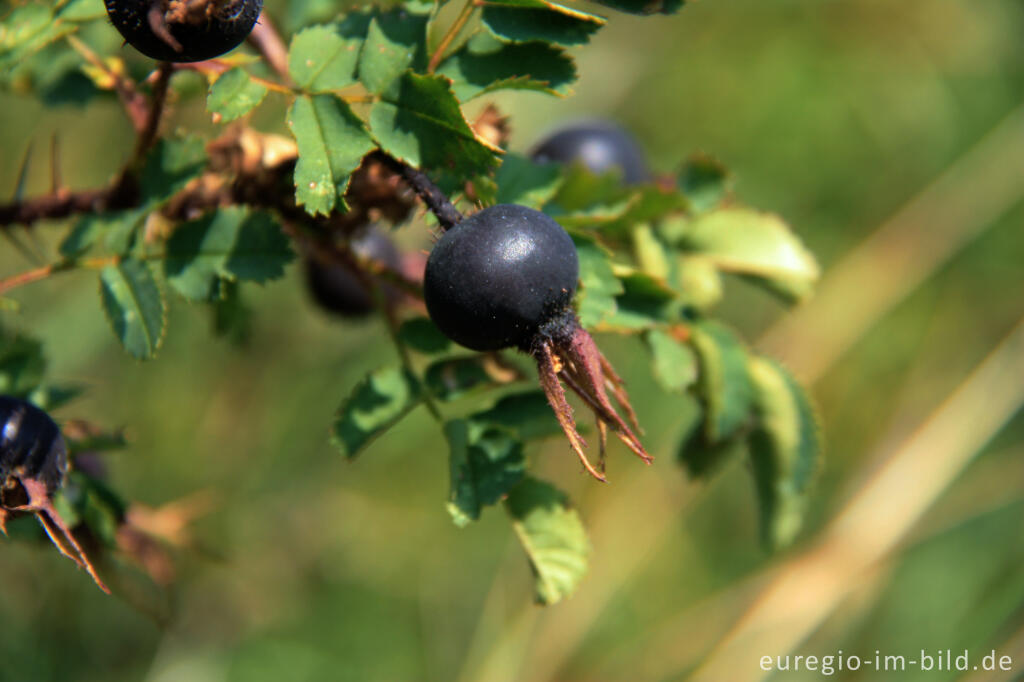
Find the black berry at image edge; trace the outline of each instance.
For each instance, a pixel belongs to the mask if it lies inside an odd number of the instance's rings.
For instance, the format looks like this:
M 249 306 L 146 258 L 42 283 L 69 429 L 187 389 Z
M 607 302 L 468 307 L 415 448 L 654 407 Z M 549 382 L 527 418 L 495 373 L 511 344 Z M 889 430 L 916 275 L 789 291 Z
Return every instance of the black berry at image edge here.
M 250 33 L 262 9 L 263 0 L 207 0 L 216 7 L 209 14 L 210 20 L 195 22 L 166 22 L 166 29 L 182 48 L 179 52 L 166 40 L 154 33 L 150 19 L 151 9 L 156 2 L 158 12 L 168 5 L 161 0 L 105 0 L 106 10 L 111 21 L 127 42 L 144 55 L 158 60 L 174 62 L 196 62 L 217 57 L 237 47 Z

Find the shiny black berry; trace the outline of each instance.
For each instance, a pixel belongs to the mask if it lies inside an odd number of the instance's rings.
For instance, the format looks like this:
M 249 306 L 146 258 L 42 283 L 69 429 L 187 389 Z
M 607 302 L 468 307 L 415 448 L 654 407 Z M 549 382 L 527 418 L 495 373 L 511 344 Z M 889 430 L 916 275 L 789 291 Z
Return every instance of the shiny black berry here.
M 17 506 L 10 496 L 16 494 L 16 486 L 7 482 L 17 480 L 35 480 L 42 484 L 47 494 L 51 495 L 60 487 L 67 470 L 67 448 L 57 425 L 45 412 L 23 400 L 7 396 L 0 396 L 0 470 L 0 508 Z
M 562 227 L 545 214 L 525 207 L 505 204 L 484 209 L 447 230 L 432 250 L 427 262 L 424 283 L 424 297 L 429 314 L 440 330 L 457 343 L 474 350 L 495 350 L 512 346 L 528 350 L 541 330 L 551 324 L 576 324 L 570 305 L 577 286 L 579 266 L 574 243 Z
M 263 0 L 105 0 L 106 10 L 111 21 L 127 42 L 140 52 L 154 59 L 175 62 L 195 62 L 220 56 L 238 46 L 251 31 L 262 9 Z
M 367 283 L 346 266 L 338 263 L 325 263 L 313 257 L 307 257 L 305 261 L 307 284 L 312 298 L 322 309 L 343 317 L 360 317 L 368 315 L 375 310 L 374 300 Z M 387 235 L 374 228 L 369 228 L 366 233 L 350 241 L 350 248 L 357 257 L 374 260 L 395 270 L 401 269 L 401 254 Z M 393 291 L 385 291 L 389 295 L 398 295 Z
M 651 176 L 644 153 L 634 138 L 626 131 L 614 124 L 602 122 L 585 122 L 565 127 L 553 133 L 539 143 L 530 154 L 535 161 L 569 163 L 578 160 L 595 173 L 603 173 L 616 168 L 622 173 L 624 181 L 629 184 L 641 183 L 649 180 Z

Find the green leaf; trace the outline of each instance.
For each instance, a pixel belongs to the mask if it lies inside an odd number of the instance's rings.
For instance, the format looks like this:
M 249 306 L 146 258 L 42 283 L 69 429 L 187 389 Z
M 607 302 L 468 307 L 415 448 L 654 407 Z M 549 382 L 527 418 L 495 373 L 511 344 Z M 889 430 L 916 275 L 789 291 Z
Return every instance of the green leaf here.
M 162 341 L 166 325 L 166 304 L 161 291 L 149 267 L 145 262 L 134 259 L 125 259 L 118 264 L 105 267 L 100 274 L 101 295 L 103 307 L 111 327 L 126 351 L 137 359 L 144 360 L 153 357 Z
M 445 432 L 450 448 L 450 489 L 448 509 L 456 524 L 461 526 L 478 519 L 483 507 L 497 503 L 523 478 L 525 467 L 521 442 L 508 430 L 485 423 L 467 421 L 459 419 L 445 423 Z
M 426 25 L 427 17 L 412 15 L 401 17 L 394 13 L 376 15 L 369 25 L 365 42 L 360 55 L 358 70 L 359 79 L 371 93 L 382 93 L 408 69 L 416 65 L 422 66 L 425 59 Z
M 77 385 L 39 385 L 29 395 L 27 400 L 48 412 L 54 410 L 70 402 L 84 393 L 85 387 Z
M 757 423 L 749 439 L 753 475 L 760 505 L 763 539 L 770 548 L 784 547 L 794 539 L 803 522 L 807 493 L 821 457 L 821 439 L 819 422 L 809 397 L 788 371 L 773 361 L 762 357 L 752 357 L 749 361 L 749 372 L 755 391 L 755 407 Z
M 67 259 L 77 258 L 89 251 L 101 236 L 109 233 L 127 217 L 133 221 L 137 219 L 135 212 L 128 214 L 124 213 L 102 214 L 86 214 L 79 218 L 74 224 L 58 247 L 60 254 Z
M 705 408 L 704 435 L 708 443 L 718 443 L 728 438 L 749 421 L 753 405 L 753 391 L 747 369 L 748 352 L 737 336 L 721 323 L 705 320 L 691 325 L 691 343 L 698 356 L 699 370 L 698 395 Z
M 185 185 L 203 172 L 206 161 L 205 146 L 202 139 L 197 137 L 186 137 L 176 139 L 160 138 L 154 145 L 148 155 L 139 180 L 142 203 L 151 209 L 171 197 L 185 187 Z
M 571 507 L 565 494 L 549 484 L 531 477 L 527 477 L 511 490 L 505 502 L 506 509 L 512 519 L 513 527 L 526 553 L 535 577 L 535 594 L 538 602 L 547 606 L 571 595 L 579 585 L 587 571 L 590 546 L 584 527 L 576 511 Z
M 719 271 L 711 261 L 701 256 L 680 255 L 676 260 L 674 274 L 672 281 L 674 288 L 685 303 L 700 310 L 707 310 L 719 302 L 723 296 L 723 286 L 722 277 Z
M 538 390 L 507 395 L 498 400 L 492 408 L 471 415 L 470 419 L 475 422 L 500 426 L 516 434 L 520 440 L 526 441 L 548 437 L 562 435 L 562 431 L 544 393 Z
M 778 216 L 742 208 L 727 208 L 708 213 L 692 222 L 684 238 L 683 248 L 709 259 L 721 270 L 748 276 L 789 298 L 802 299 L 810 295 L 819 276 L 819 268 L 813 256 L 784 222 Z
M 747 441 L 738 433 L 731 437 L 716 443 L 708 442 L 705 431 L 701 428 L 693 428 L 679 446 L 678 460 L 686 469 L 689 476 L 694 479 L 707 478 L 719 470 L 728 462 L 739 460 L 747 451 Z
M 69 517 L 64 520 L 70 524 L 85 523 L 96 536 L 109 547 L 117 547 L 116 536 L 127 508 L 126 504 L 104 483 L 79 471 L 71 471 L 68 476 L 67 482 L 59 494 L 60 499 L 54 502 L 63 516 L 66 512 Z
M 0 393 L 21 398 L 25 398 L 38 387 L 43 378 L 47 364 L 40 342 L 29 337 L 18 335 L 11 335 L 5 332 L 0 339 Z
M 604 320 L 603 325 L 616 330 L 633 330 L 650 329 L 673 321 L 678 318 L 681 303 L 672 289 L 662 280 L 639 271 L 620 267 L 616 272 L 624 291 L 616 297 L 616 311 Z
M 577 249 L 580 271 L 580 290 L 577 294 L 575 301 L 581 324 L 586 328 L 593 328 L 617 311 L 616 297 L 623 293 L 623 285 L 615 275 L 609 260 L 611 254 L 591 237 L 574 233 L 572 237 Z
M 641 15 L 662 14 L 672 14 L 678 12 L 683 6 L 686 0 L 595 0 L 600 4 L 622 12 Z
M 210 87 L 207 100 L 207 111 L 220 115 L 220 122 L 226 123 L 237 119 L 247 114 L 263 100 L 267 92 L 267 88 L 261 84 L 252 80 L 243 68 L 234 68 L 219 76 L 215 82 Z
M 451 342 L 428 317 L 417 317 L 404 321 L 398 331 L 398 337 L 405 344 L 421 353 L 432 354 L 444 352 L 450 348 Z
M 65 427 L 65 435 L 70 453 L 74 456 L 80 453 L 91 452 L 102 452 L 122 449 L 127 446 L 128 440 L 123 429 L 113 430 L 103 430 L 96 428 L 79 429 L 75 431 L 70 431 Z
M 246 305 L 240 294 L 240 288 L 238 282 L 222 282 L 220 289 L 220 298 L 213 303 L 212 316 L 213 333 L 218 337 L 226 339 L 229 343 L 237 347 L 242 347 L 248 344 L 252 333 L 252 322 L 253 312 L 250 306 Z
M 421 389 L 415 376 L 403 369 L 395 367 L 386 367 L 372 372 L 362 379 L 339 408 L 332 429 L 332 442 L 349 459 L 355 458 L 369 443 L 399 421 L 421 401 Z
M 44 48 L 68 34 L 75 32 L 78 27 L 73 23 L 55 18 L 50 8 L 40 4 L 27 4 L 16 8 L 7 15 L 0 26 L 0 74 L 13 68 Z
M 539 164 L 522 155 L 509 153 L 503 157 L 502 163 L 496 173 L 497 191 L 496 202 L 500 204 L 516 204 L 539 209 L 554 196 L 561 181 L 561 167 L 557 164 Z
M 621 174 L 614 169 L 599 174 L 591 171 L 580 162 L 574 162 L 565 166 L 565 179 L 551 202 L 558 209 L 557 214 L 561 223 L 564 219 L 563 215 L 582 218 L 573 222 L 586 225 L 592 222 L 612 220 L 621 217 L 629 207 L 629 201 L 636 191 L 625 186 L 622 181 Z
M 692 349 L 679 341 L 669 334 L 660 330 L 652 329 L 645 333 L 645 340 L 652 357 L 653 376 L 665 391 L 672 393 L 682 393 L 696 382 L 698 376 L 697 359 Z
M 731 189 L 732 178 L 725 166 L 712 157 L 702 154 L 698 154 L 687 160 L 679 175 L 678 182 L 680 189 L 684 192 L 695 212 L 704 212 L 715 207 L 727 197 Z
M 464 117 L 447 79 L 439 75 L 421 75 L 405 73 L 371 110 L 370 123 L 374 137 L 385 151 L 414 167 L 426 169 L 442 169 L 465 177 L 487 173 L 496 162 L 495 151 L 476 138 Z
M 289 49 L 288 62 L 289 75 L 298 87 L 309 92 L 322 92 L 343 88 L 356 82 L 356 68 L 359 56 L 361 40 L 343 37 L 339 32 L 337 25 L 323 25 L 305 29 L 294 35 Z
M 571 86 L 577 79 L 576 67 L 571 57 L 562 49 L 543 42 L 533 42 L 521 44 L 505 44 L 485 34 L 480 34 L 462 49 L 446 59 L 437 72 L 451 79 L 455 96 L 464 101 L 498 90 L 531 90 L 561 96 L 571 94 Z
M 344 196 L 352 172 L 359 166 L 364 155 L 373 149 L 374 145 L 362 122 L 343 101 L 328 95 L 297 98 L 288 113 L 288 124 L 297 142 L 299 157 L 294 174 L 296 201 L 312 215 L 327 214 L 337 207 L 345 207 Z
M 500 376 L 488 367 L 489 359 L 481 354 L 471 356 L 441 359 L 429 365 L 424 374 L 424 383 L 428 391 L 439 400 L 446 401 L 456 400 L 477 388 L 490 387 L 506 383 L 505 379 L 513 379 L 517 377 Z
M 633 248 L 638 266 L 644 272 L 652 277 L 663 280 L 668 280 L 673 270 L 667 247 L 662 242 L 649 224 L 641 223 L 635 226 L 632 231 Z
M 497 0 L 485 4 L 482 15 L 483 22 L 492 33 L 503 40 L 512 42 L 543 41 L 569 46 L 586 44 L 592 35 L 608 21 L 602 17 L 552 2 L 540 0 Z
M 104 18 L 108 15 L 105 9 L 103 0 L 71 0 L 60 8 L 57 14 L 58 18 L 65 21 L 82 22 Z
M 167 243 L 164 265 L 165 274 L 170 285 L 184 297 L 197 301 L 210 301 L 219 298 L 222 279 L 230 281 L 243 280 L 261 283 L 283 276 L 285 266 L 294 256 L 287 239 L 273 219 L 266 213 L 250 213 L 242 207 L 228 207 L 178 226 Z

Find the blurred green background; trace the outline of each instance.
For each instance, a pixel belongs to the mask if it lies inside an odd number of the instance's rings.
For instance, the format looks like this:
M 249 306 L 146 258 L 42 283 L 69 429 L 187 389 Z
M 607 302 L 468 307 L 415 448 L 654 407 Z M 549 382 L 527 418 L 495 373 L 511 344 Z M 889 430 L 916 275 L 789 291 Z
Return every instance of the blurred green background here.
M 986 679 L 1021 679 L 1024 658 L 1024 416 L 983 429 L 966 455 L 947 437 L 876 511 L 886 528 L 887 504 L 915 506 L 926 513 L 905 522 L 895 547 L 840 586 L 808 582 L 803 598 L 835 604 L 802 628 L 785 613 L 744 616 L 774 578 L 788 575 L 836 545 L 818 544 L 837 515 L 1024 316 L 1024 6 L 1017 0 L 703 0 L 666 19 L 617 16 L 578 55 L 581 80 L 567 101 L 516 93 L 494 99 L 512 119 L 512 149 L 525 150 L 555 123 L 579 117 L 611 117 L 632 128 L 661 172 L 700 149 L 719 157 L 735 174 L 739 198 L 784 216 L 821 259 L 828 296 L 779 326 L 785 307 L 742 282 L 730 281 L 721 314 L 753 342 L 760 338 L 812 387 L 825 424 L 828 452 L 805 531 L 795 547 L 773 557 L 759 549 L 752 486 L 740 463 L 705 484 L 689 483 L 672 460 L 690 408 L 656 387 L 634 342 L 598 338 L 630 386 L 656 465 L 648 469 L 613 445 L 608 486 L 587 479 L 561 440 L 530 452 L 536 470 L 571 494 L 592 534 L 591 573 L 571 600 L 547 609 L 533 606 L 530 572 L 504 515 L 493 509 L 470 528 L 455 529 L 446 513 L 447 449 L 434 421 L 416 411 L 354 463 L 346 463 L 328 444 L 327 429 L 337 404 L 367 369 L 394 360 L 379 322 L 344 324 L 325 318 L 307 300 L 295 265 L 283 281 L 242 291 L 255 306 L 253 343 L 242 352 L 212 337 L 206 310 L 174 300 L 166 343 L 155 361 L 139 365 L 122 354 L 100 311 L 94 274 L 65 274 L 12 292 L 21 310 L 3 312 L 4 325 L 30 332 L 44 341 L 54 379 L 86 383 L 90 390 L 59 414 L 129 427 L 132 445 L 108 458 L 113 485 L 130 497 L 156 506 L 200 490 L 212 491 L 217 506 L 194 530 L 206 552 L 182 556 L 180 579 L 162 624 L 98 590 L 49 546 L 3 542 L 0 563 L 0 681 L 131 680 L 196 682 L 286 680 L 675 680 L 717 669 L 737 622 L 797 629 L 796 654 L 906 654 L 936 649 L 1013 655 L 1013 671 Z M 0 93 L 0 188 L 12 188 L 27 140 L 36 142 L 27 192 L 46 192 L 48 139 L 59 134 L 65 184 L 86 188 L 106 182 L 130 153 L 133 135 L 115 101 L 51 108 L 25 97 Z M 972 432 L 990 411 L 1017 414 L 1024 373 L 986 373 L 973 398 L 936 417 L 952 435 Z M 733 674 L 720 680 L 758 679 L 760 656 L 786 652 L 757 646 L 736 648 Z M 198 100 L 175 108 L 173 124 L 212 130 Z M 10 247 L 2 248 L 0 277 L 32 267 Z M 255 124 L 284 133 L 281 106 L 263 106 Z M 965 673 L 907 670 L 898 679 L 959 679 Z M 57 243 L 65 225 L 45 223 L 36 229 L 44 246 Z M 915 503 L 914 487 L 936 474 L 939 494 Z M 997 361 L 1018 369 L 1023 346 L 1018 340 Z M 888 679 L 864 667 L 837 679 Z M 267 2 L 272 15 L 287 26 L 285 2 Z M 780 673 L 772 679 L 818 679 L 819 673 Z M 420 225 L 403 239 L 424 244 Z M 944 469 L 957 454 L 968 466 Z

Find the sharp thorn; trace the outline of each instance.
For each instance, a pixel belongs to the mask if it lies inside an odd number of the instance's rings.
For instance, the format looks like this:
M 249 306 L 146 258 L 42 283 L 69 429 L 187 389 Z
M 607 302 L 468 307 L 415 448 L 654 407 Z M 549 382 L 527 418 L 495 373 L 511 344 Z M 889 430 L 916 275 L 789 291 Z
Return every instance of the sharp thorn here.
M 29 141 L 24 153 L 20 164 L 16 183 L 14 191 L 12 195 L 12 203 L 18 203 L 23 199 L 25 186 L 29 167 L 29 163 L 33 146 L 33 142 Z
M 62 185 L 61 171 L 59 161 L 59 140 L 56 132 L 51 136 L 50 153 L 51 177 L 51 193 L 56 194 L 61 191 Z

